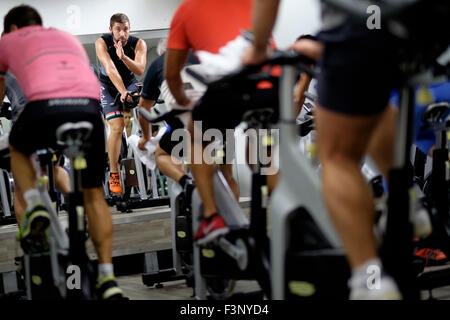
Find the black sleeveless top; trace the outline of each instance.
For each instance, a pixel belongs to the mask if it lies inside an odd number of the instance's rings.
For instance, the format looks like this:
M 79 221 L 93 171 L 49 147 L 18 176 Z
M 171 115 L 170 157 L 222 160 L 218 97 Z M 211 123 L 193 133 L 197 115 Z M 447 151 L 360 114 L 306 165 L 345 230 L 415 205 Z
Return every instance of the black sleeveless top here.
M 110 32 L 109 34 L 103 34 L 101 38 L 105 41 L 107 48 L 107 52 L 108 52 L 120 75 L 121 76 L 125 86 L 127 86 L 135 78 L 134 73 L 131 72 L 127 67 L 118 57 L 115 50 L 113 36 Z M 135 59 L 135 48 L 139 39 L 130 35 L 126 44 L 123 48 L 125 54 L 131 59 Z M 111 81 L 107 75 L 103 65 L 101 69 L 100 81 L 108 83 Z

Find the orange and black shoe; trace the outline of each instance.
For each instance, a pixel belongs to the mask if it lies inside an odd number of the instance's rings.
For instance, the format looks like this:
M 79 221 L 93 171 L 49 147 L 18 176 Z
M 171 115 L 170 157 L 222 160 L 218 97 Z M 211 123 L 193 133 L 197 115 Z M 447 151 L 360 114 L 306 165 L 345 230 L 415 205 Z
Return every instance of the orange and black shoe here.
M 203 218 L 194 240 L 200 245 L 207 244 L 205 243 L 211 242 L 217 238 L 226 234 L 230 231 L 229 230 L 224 221 L 222 217 L 216 213 L 208 218 Z
M 122 193 L 122 189 L 120 184 L 120 180 L 119 173 L 112 173 L 110 174 L 109 183 L 109 188 L 112 193 L 118 194 Z
M 444 264 L 447 260 L 446 256 L 443 252 L 438 249 L 425 248 L 421 248 L 416 251 L 415 255 L 420 258 L 425 260 L 425 266 L 432 266 Z

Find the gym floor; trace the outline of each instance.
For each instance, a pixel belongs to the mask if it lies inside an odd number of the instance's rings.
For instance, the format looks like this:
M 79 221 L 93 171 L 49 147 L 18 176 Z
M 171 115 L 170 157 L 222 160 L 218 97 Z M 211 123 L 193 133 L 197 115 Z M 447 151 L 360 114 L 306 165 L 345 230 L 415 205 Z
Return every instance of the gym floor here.
M 174 281 L 165 283 L 163 288 L 147 287 L 142 283 L 141 274 L 132 275 L 117 277 L 118 282 L 127 297 L 133 300 L 186 300 L 190 299 L 193 293 L 193 289 L 187 287 L 184 280 Z M 259 287 L 256 281 L 238 281 L 234 292 L 249 292 L 258 290 Z M 432 298 L 438 300 L 450 300 L 450 285 L 432 290 Z M 430 298 L 430 293 L 427 291 L 421 291 L 421 297 L 424 301 Z M 427 272 L 438 268 L 443 268 L 442 267 L 433 267 L 427 268 Z M 446 266 L 446 267 L 450 266 L 450 263 Z
M 117 281 L 127 297 L 133 300 L 188 300 L 192 298 L 193 292 L 192 288 L 187 287 L 184 280 L 173 281 L 164 283 L 163 288 L 148 287 L 142 283 L 142 274 L 135 274 L 116 277 Z M 256 281 L 241 280 L 236 282 L 234 293 L 242 293 L 256 291 L 260 290 L 259 286 Z M 433 289 L 431 293 L 431 299 L 442 300 L 450 300 L 450 285 L 439 288 Z M 425 272 L 437 271 L 438 270 L 448 268 L 450 267 L 450 261 L 445 264 L 446 265 L 429 267 L 425 268 Z M 430 299 L 430 291 L 421 291 L 421 299 L 426 300 Z
M 186 286 L 185 281 L 181 280 L 164 283 L 163 288 L 149 287 L 145 286 L 142 282 L 141 275 L 137 274 L 138 275 L 133 275 L 117 277 L 117 281 L 127 297 L 132 300 L 190 300 L 193 294 L 193 289 Z M 237 281 L 234 292 L 250 292 L 259 290 L 259 287 L 256 281 Z M 449 300 L 450 298 L 450 288 L 449 290 Z
M 124 251 L 129 252 L 132 247 L 137 247 L 144 250 L 144 252 L 155 250 L 168 249 L 170 246 L 170 226 L 169 209 L 165 207 L 157 207 L 134 210 L 131 214 L 119 213 L 112 208 L 116 235 L 115 247 L 120 249 L 124 245 Z M 142 283 L 142 274 L 137 271 L 134 273 L 117 277 L 118 283 L 123 290 L 126 296 L 133 300 L 190 300 L 193 293 L 193 289 L 187 287 L 184 280 L 173 281 L 164 283 L 164 288 L 148 287 Z M 15 246 L 14 236 L 18 225 L 0 226 L 0 238 L 6 238 L 0 240 L 0 247 L 10 253 L 4 255 L 9 258 L 2 263 L 12 262 L 15 255 Z M 259 287 L 256 281 L 237 281 L 234 292 L 249 292 L 258 290 Z M 432 298 L 439 300 L 450 300 L 450 285 L 432 290 Z M 446 266 L 428 267 L 425 271 L 432 271 L 447 267 L 450 267 L 450 261 Z M 428 291 L 421 292 L 422 299 L 428 299 L 430 295 Z M 131 228 L 137 239 L 136 241 L 129 238 L 130 232 Z M 246 208 L 248 204 L 241 200 L 241 202 Z M 120 238 L 127 238 L 126 242 Z M 63 214 L 61 218 L 65 220 Z M 8 239 L 8 243 L 3 242 Z
M 114 248 L 118 255 L 152 251 L 157 250 L 166 250 L 170 248 L 171 238 L 169 210 L 166 206 L 133 210 L 130 214 L 119 213 L 112 207 L 115 233 Z M 175 281 L 164 283 L 163 288 L 149 287 L 143 284 L 141 272 L 137 272 L 117 277 L 118 282 L 127 297 L 133 300 L 189 300 L 193 293 L 193 289 L 186 286 L 184 280 Z M 0 268 L 2 272 L 14 269 L 13 265 L 9 267 L 17 253 L 14 236 L 17 231 L 17 225 L 0 226 L 0 250 L 4 259 L 0 259 Z M 237 281 L 234 293 L 257 291 L 259 287 L 256 281 Z M 432 298 L 440 300 L 450 300 L 450 285 L 432 290 Z M 427 267 L 426 272 L 450 267 L 450 262 L 445 266 Z M 422 291 L 422 299 L 429 299 L 429 291 Z M 240 199 L 244 208 L 248 207 L 248 199 Z M 61 214 L 61 220 L 66 221 L 65 214 Z

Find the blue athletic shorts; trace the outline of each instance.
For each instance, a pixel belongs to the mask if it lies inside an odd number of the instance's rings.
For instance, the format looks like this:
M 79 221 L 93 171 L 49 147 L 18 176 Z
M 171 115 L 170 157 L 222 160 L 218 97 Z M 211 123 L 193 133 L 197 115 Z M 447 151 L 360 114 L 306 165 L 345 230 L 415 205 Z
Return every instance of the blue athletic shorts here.
M 117 89 L 116 89 L 112 83 L 108 83 L 101 81 L 101 103 L 103 110 L 104 116 L 107 121 L 117 118 L 123 117 L 123 104 L 120 102 L 114 105 L 113 104 L 118 93 Z M 137 90 L 136 84 L 138 83 L 138 79 L 134 78 L 126 87 L 128 91 L 133 91 Z

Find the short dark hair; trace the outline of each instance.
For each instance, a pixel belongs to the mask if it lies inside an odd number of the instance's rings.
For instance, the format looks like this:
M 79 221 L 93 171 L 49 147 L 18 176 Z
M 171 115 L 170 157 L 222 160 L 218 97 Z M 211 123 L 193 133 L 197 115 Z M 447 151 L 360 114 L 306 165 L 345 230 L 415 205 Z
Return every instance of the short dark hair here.
M 42 19 L 37 10 L 27 5 L 20 5 L 13 8 L 8 12 L 4 18 L 4 32 L 8 34 L 11 30 L 10 29 L 13 24 L 20 28 L 27 26 L 36 25 L 42 25 Z
M 130 24 L 129 18 L 125 14 L 121 13 L 117 13 L 112 16 L 111 15 L 110 22 L 110 27 L 112 28 L 115 22 L 116 23 L 123 23 L 128 22 Z

